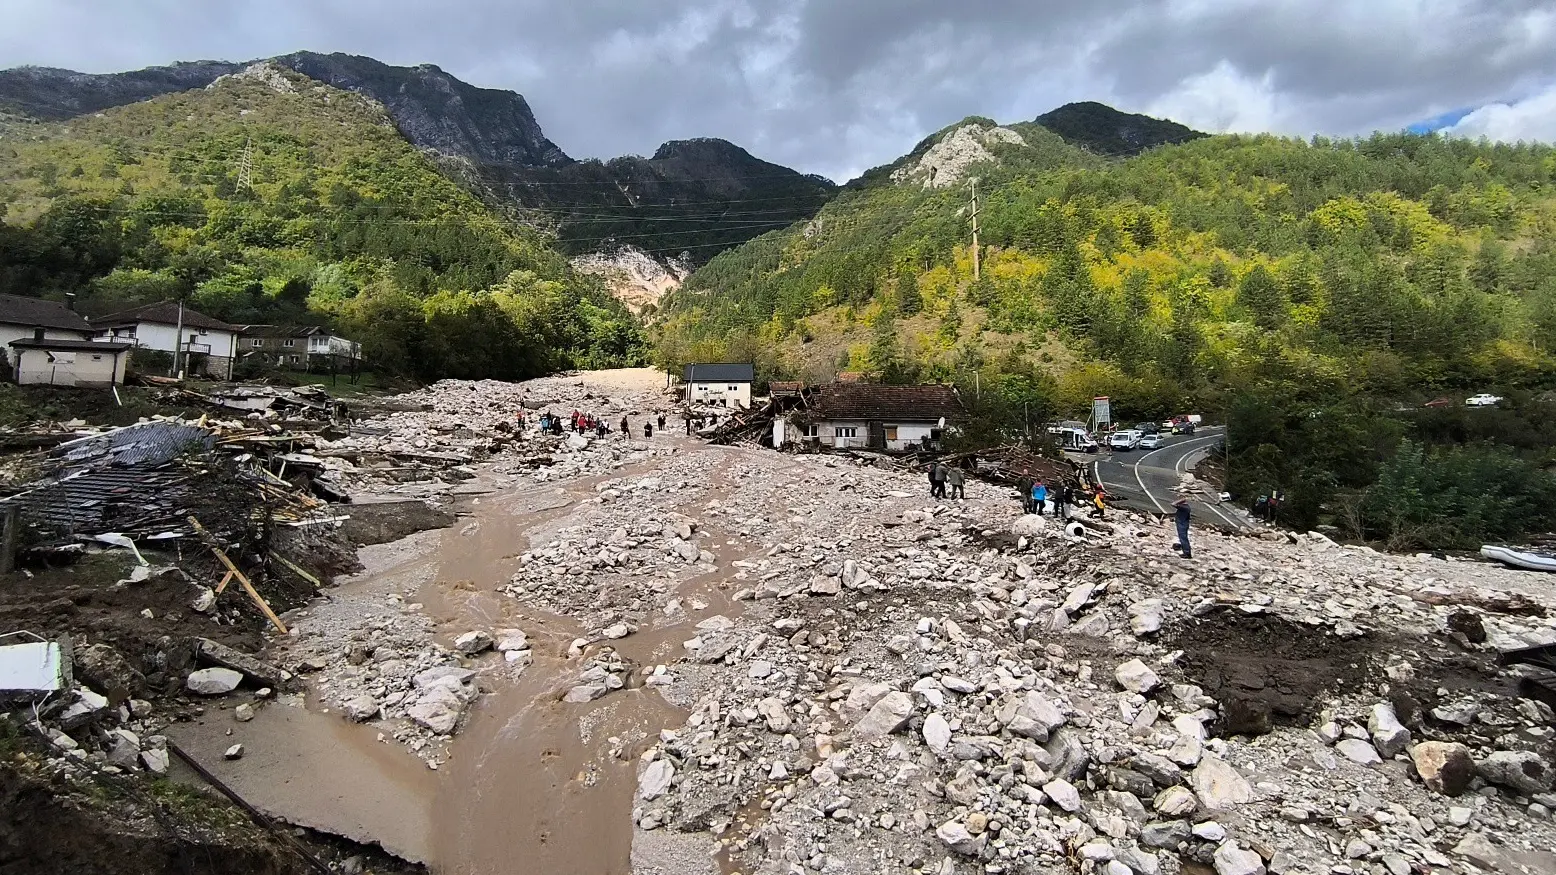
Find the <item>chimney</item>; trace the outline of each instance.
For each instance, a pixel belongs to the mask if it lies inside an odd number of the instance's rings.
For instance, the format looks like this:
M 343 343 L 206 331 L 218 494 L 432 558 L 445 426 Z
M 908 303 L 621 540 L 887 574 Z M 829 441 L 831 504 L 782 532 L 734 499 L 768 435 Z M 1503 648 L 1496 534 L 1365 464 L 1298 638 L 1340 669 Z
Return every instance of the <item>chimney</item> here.
M 70 311 L 75 312 L 76 310 L 76 293 L 65 293 L 65 304 Z
M 42 327 L 36 327 L 34 330 L 34 341 L 40 342 L 45 340 L 46 329 Z

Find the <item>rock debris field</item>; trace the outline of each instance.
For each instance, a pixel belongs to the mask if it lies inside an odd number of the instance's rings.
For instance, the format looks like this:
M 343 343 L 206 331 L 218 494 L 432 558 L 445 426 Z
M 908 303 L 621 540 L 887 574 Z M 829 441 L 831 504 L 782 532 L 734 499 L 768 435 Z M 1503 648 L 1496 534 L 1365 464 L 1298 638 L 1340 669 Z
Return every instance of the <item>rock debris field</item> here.
M 1517 697 L 1519 671 L 1496 666 L 1501 649 L 1556 643 L 1556 578 L 1468 561 L 1387 555 L 1309 535 L 1228 536 L 1197 530 L 1193 562 L 1174 555 L 1170 525 L 1120 512 L 1078 539 L 1047 519 L 1024 517 L 1007 489 L 970 481 L 965 502 L 930 500 L 923 477 L 851 458 L 705 445 L 684 435 L 677 415 L 650 441 L 637 429 L 644 417 L 671 406 L 659 380 L 620 381 L 605 373 L 510 384 L 442 382 L 407 399 L 427 408 L 369 422 L 408 442 L 446 435 L 477 442 L 528 404 L 528 433 L 446 481 L 410 483 L 406 492 L 458 511 L 473 553 L 497 549 L 511 571 L 467 586 L 500 610 L 501 625 L 457 612 L 432 612 L 431 579 L 380 587 L 352 584 L 293 618 L 296 631 L 267 655 L 305 676 L 322 703 L 416 751 L 434 768 L 465 755 L 458 734 L 491 692 L 525 679 L 592 737 L 612 697 L 661 697 L 676 716 L 668 728 L 619 753 L 637 778 L 632 804 L 596 815 L 633 832 L 633 872 L 846 873 L 1161 873 L 1395 875 L 1556 872 L 1556 720 L 1547 704 Z M 557 438 L 535 434 L 532 416 L 545 408 L 631 418 L 636 437 Z M 381 549 L 383 566 L 422 534 Z

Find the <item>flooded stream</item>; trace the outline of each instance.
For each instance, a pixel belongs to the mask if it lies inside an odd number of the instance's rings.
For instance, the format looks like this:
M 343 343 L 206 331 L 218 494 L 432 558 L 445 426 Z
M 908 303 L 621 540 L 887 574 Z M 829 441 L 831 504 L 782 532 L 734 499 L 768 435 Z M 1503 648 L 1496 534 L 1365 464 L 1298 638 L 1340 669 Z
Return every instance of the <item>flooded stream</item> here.
M 641 475 L 650 465 L 531 492 L 486 496 L 470 506 L 470 515 L 445 532 L 437 578 L 418 595 L 428 615 L 436 618 L 449 638 L 471 628 L 521 628 L 531 637 L 533 663 L 517 681 L 503 681 L 501 671 L 488 675 L 496 689 L 477 703 L 441 771 L 433 818 L 435 872 L 465 875 L 504 875 L 520 870 L 566 875 L 625 875 L 632 870 L 633 811 L 638 758 L 666 728 L 681 726 L 686 716 L 638 676 L 622 690 L 585 705 L 560 701 L 579 670 L 578 660 L 566 657 L 570 646 L 585 630 L 575 620 L 536 609 L 497 591 L 522 567 L 519 557 L 532 546 L 531 535 L 574 509 L 602 480 Z M 682 616 L 609 643 L 636 670 L 674 660 L 697 617 Z M 717 571 L 688 578 L 670 596 L 707 606 L 704 615 L 738 616 L 739 610 L 719 584 L 729 578 L 728 562 L 746 555 L 727 545 L 715 550 Z M 703 526 L 704 538 L 724 543 L 722 533 Z

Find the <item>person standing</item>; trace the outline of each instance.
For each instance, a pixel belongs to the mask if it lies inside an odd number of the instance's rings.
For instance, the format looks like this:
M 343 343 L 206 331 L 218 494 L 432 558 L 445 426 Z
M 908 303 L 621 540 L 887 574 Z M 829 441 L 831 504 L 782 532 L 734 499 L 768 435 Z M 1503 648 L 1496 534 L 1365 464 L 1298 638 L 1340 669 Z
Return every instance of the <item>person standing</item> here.
M 643 425 L 643 432 L 645 439 L 651 438 L 653 433 L 653 424 L 646 420 Z
M 599 420 L 596 425 L 596 433 L 598 439 L 603 440 L 606 436 L 608 432 L 608 428 L 603 420 Z
M 950 467 L 947 474 L 951 498 L 960 500 L 965 499 L 964 484 L 965 486 L 965 474 L 959 467 Z
M 1189 534 L 1191 515 L 1190 501 L 1187 495 L 1180 494 L 1173 503 L 1176 528 L 1178 541 L 1173 547 L 1181 552 L 1183 559 L 1192 559 L 1192 553 Z
M 946 498 L 946 491 L 947 469 L 941 462 L 936 462 L 932 465 L 931 472 L 931 479 L 932 483 L 931 496 L 937 498 Z
M 683 412 L 683 417 L 686 435 L 689 436 L 692 434 L 692 419 L 689 412 Z
M 620 422 L 620 429 L 624 437 L 630 437 L 629 421 L 627 417 L 623 416 Z
M 1033 510 L 1032 491 L 1035 483 L 1029 472 L 1023 470 L 1021 476 L 1018 480 L 1017 487 L 1022 508 L 1024 513 L 1031 514 Z
M 1094 509 L 1091 515 L 1100 520 L 1105 520 L 1105 512 L 1106 508 L 1104 491 L 1099 483 L 1094 489 L 1092 497 L 1092 501 Z
M 1048 494 L 1048 490 L 1042 478 L 1038 477 L 1032 489 L 1032 495 L 1034 508 L 1034 513 L 1040 516 L 1045 513 Z
M 1067 482 L 1062 481 L 1054 488 L 1055 516 L 1062 524 L 1066 519 L 1066 510 L 1069 499 L 1069 486 Z
M 657 426 L 662 432 L 665 428 L 666 422 L 666 417 L 663 413 L 659 413 L 657 420 Z

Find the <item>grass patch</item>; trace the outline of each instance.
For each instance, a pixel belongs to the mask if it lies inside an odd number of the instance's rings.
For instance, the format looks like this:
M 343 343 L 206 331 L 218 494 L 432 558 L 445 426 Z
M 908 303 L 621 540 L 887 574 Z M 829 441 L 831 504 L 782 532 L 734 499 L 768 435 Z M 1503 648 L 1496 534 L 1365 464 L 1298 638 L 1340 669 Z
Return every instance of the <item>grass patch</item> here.
M 178 818 L 190 824 L 213 829 L 229 829 L 246 827 L 251 823 L 246 814 L 225 800 L 216 798 L 193 787 L 167 778 L 157 778 L 150 781 L 149 792 L 152 798 L 163 805 Z

